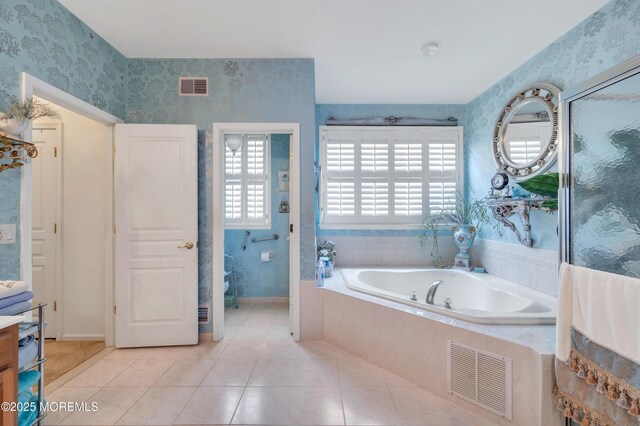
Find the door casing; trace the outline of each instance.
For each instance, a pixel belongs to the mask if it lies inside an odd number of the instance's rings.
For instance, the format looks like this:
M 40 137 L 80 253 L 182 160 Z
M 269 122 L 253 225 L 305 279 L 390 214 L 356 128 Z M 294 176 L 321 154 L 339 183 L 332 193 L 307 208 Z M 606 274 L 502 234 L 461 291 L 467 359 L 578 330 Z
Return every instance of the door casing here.
M 289 303 L 293 337 L 296 341 L 300 340 L 300 164 L 300 123 L 213 123 L 213 174 L 212 179 L 213 195 L 212 199 L 213 207 L 213 219 L 212 242 L 213 264 L 212 273 L 213 301 L 212 314 L 213 328 L 212 335 L 214 341 L 220 341 L 224 336 L 224 212 L 222 208 L 224 204 L 224 167 L 214 167 L 223 163 L 224 133 L 244 133 L 248 132 L 276 134 L 290 134 L 290 186 L 289 190 L 290 220 L 293 230 L 290 234 L 290 303 Z
M 21 100 L 31 99 L 34 95 L 89 118 L 107 126 L 105 149 L 105 159 L 107 163 L 105 181 L 105 186 L 99 190 L 103 191 L 107 208 L 105 214 L 106 221 L 105 232 L 105 318 L 105 345 L 113 346 L 114 321 L 113 308 L 114 285 L 113 262 L 113 164 L 113 127 L 119 123 L 124 123 L 122 120 L 43 81 L 25 72 L 21 72 Z M 21 168 L 20 221 L 20 279 L 32 286 L 32 167 L 29 161 Z M 22 136 L 27 140 L 32 140 L 32 126 L 30 125 Z M 63 325 L 59 315 L 58 328 L 62 329 Z

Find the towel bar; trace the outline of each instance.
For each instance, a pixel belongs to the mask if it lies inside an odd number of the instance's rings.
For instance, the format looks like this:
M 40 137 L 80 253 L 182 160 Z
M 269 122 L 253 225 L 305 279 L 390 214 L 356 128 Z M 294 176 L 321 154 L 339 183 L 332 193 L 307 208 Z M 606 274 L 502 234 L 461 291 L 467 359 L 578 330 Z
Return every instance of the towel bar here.
M 274 235 L 270 237 L 258 238 L 252 238 L 251 241 L 252 243 L 256 243 L 266 241 L 273 240 L 277 240 L 279 239 L 279 235 L 278 234 L 274 234 Z

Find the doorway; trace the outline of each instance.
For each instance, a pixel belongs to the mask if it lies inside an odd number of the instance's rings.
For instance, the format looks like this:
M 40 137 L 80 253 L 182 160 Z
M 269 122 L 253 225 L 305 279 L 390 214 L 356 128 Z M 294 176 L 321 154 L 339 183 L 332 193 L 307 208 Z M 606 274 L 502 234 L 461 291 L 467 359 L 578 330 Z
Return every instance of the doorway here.
M 121 120 L 89 104 L 26 73 L 21 73 L 21 96 L 24 101 L 36 96 L 46 102 L 53 103 L 63 114 L 63 120 L 43 120 L 33 123 L 23 135 L 25 140 L 31 140 L 39 145 L 40 156 L 21 167 L 20 264 L 20 279 L 30 284 L 34 293 L 34 303 L 46 302 L 45 320 L 49 323 L 45 353 L 48 359 L 47 382 L 88 358 L 105 346 L 113 345 L 113 317 L 111 309 L 113 305 L 112 266 L 112 154 L 113 126 Z M 101 294 L 91 294 L 89 300 L 99 302 L 99 306 L 84 302 L 85 293 L 77 294 L 78 280 L 67 289 L 62 285 L 66 267 L 74 277 L 86 277 L 89 269 L 93 278 L 91 285 L 98 287 Z M 92 181 L 92 187 L 85 198 L 69 200 L 69 206 L 76 206 L 63 215 L 64 184 L 77 187 Z M 70 138 L 83 141 L 91 139 L 102 151 L 95 150 L 95 145 L 82 144 L 67 152 L 74 168 L 63 169 L 64 148 L 70 146 Z M 65 219 L 75 227 L 90 226 L 91 232 L 78 240 L 76 235 L 63 240 Z M 76 118 L 85 120 L 99 133 L 77 137 L 77 131 L 82 126 L 71 123 Z M 89 236 L 97 250 L 91 252 L 93 264 L 82 258 L 88 250 L 85 241 Z M 94 199 L 100 200 L 105 210 L 92 214 Z M 92 315 L 90 321 L 85 321 L 87 310 L 97 309 L 101 318 Z M 65 298 L 72 298 L 73 309 L 66 311 Z M 75 248 L 65 253 L 64 243 L 72 244 Z M 99 215 L 99 230 L 91 221 Z M 79 173 L 83 178 L 74 175 L 64 176 L 65 172 Z M 88 154 L 82 148 L 92 148 Z M 73 262 L 78 256 L 82 261 Z M 96 175 L 98 169 L 103 176 Z
M 289 202 L 290 134 L 267 134 L 225 134 L 225 138 L 235 138 L 243 143 L 234 151 L 225 143 L 225 219 L 226 223 L 224 235 L 225 276 L 225 338 L 232 338 L 291 338 L 289 306 L 290 291 Z
M 40 102 L 47 103 L 60 114 L 60 120 L 38 119 L 32 125 L 32 139 L 41 154 L 32 161 L 32 255 L 34 304 L 46 303 L 45 315 L 48 325 L 47 336 L 59 340 L 88 340 L 105 341 L 105 284 L 104 280 L 106 265 L 106 212 L 112 209 L 99 189 L 104 187 L 108 165 L 105 158 L 108 126 L 50 102 L 34 97 Z
M 50 102 L 35 97 L 40 102 L 47 103 L 60 113 L 60 120 L 38 119 L 32 123 L 32 141 L 36 144 L 39 154 L 32 162 L 32 272 L 33 305 L 46 304 L 45 317 L 48 325 L 45 351 L 48 361 L 45 373 L 47 382 L 53 381 L 105 348 L 105 314 L 104 310 L 106 242 L 105 231 L 106 213 L 111 207 L 106 204 L 102 192 L 94 189 L 104 187 L 107 165 L 105 159 L 107 126 Z
M 213 215 L 213 339 L 232 338 L 235 333 L 259 333 L 254 337 L 300 338 L 299 295 L 299 124 L 244 123 L 225 124 L 214 124 L 214 149 L 213 162 L 220 167 L 214 167 L 213 186 L 214 208 Z M 243 168 L 248 162 L 255 164 L 253 157 L 259 158 L 264 171 L 257 180 L 253 171 L 248 177 L 250 184 L 246 185 L 247 173 Z M 237 177 L 228 169 L 229 164 L 238 167 Z M 247 210 L 248 204 L 263 206 L 255 210 Z M 255 154 L 262 144 L 264 158 Z M 256 189 L 263 192 L 256 205 Z M 229 138 L 238 140 L 237 144 L 227 143 Z

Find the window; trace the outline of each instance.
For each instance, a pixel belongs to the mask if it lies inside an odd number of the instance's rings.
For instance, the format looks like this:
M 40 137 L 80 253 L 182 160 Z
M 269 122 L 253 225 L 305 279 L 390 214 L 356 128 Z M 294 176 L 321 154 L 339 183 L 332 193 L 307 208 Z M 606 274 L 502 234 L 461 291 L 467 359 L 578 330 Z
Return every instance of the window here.
M 462 190 L 462 129 L 458 127 L 444 128 L 411 128 L 329 127 L 321 126 L 321 155 L 322 169 L 320 203 L 322 228 L 410 228 L 420 225 L 426 212 L 454 209 L 456 192 Z
M 263 134 L 245 134 L 242 138 L 242 145 L 235 153 L 225 144 L 225 228 L 270 228 L 270 186 L 268 182 L 270 163 L 270 138 Z

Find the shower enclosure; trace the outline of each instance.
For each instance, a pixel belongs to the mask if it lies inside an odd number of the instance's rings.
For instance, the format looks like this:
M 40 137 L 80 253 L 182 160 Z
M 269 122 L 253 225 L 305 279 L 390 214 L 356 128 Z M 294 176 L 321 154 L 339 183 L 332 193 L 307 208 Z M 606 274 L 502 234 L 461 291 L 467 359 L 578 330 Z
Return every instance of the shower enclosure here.
M 572 89 L 562 92 L 561 97 L 562 116 L 564 121 L 561 160 L 561 246 L 562 260 L 577 265 L 608 272 L 640 278 L 640 57 L 636 57 Z

